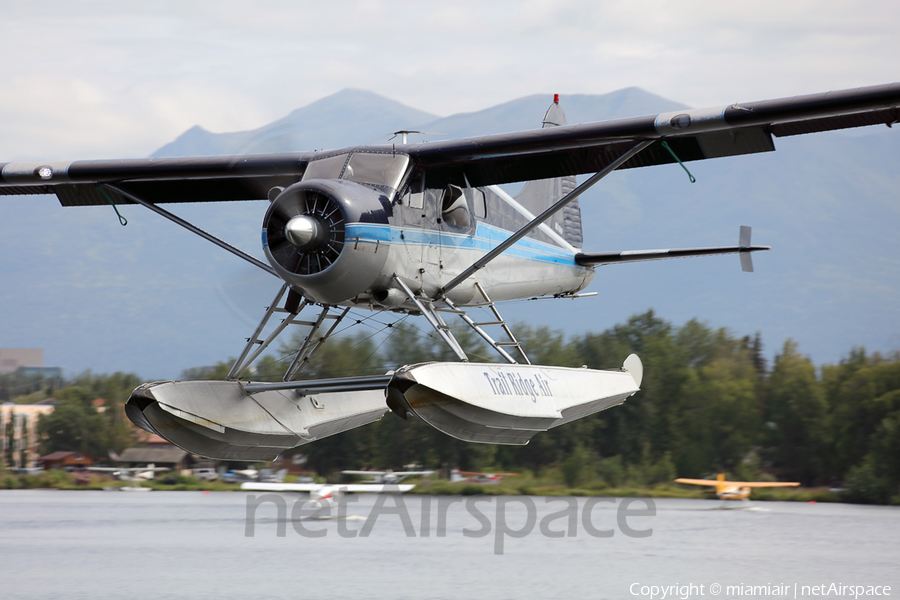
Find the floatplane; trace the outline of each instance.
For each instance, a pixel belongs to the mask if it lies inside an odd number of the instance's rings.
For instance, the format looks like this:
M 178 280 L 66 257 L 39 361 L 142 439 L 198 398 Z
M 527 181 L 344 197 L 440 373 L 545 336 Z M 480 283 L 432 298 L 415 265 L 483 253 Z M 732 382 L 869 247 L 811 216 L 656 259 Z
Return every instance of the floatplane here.
M 118 480 L 130 483 L 132 485 L 120 486 L 112 486 L 104 487 L 104 490 L 109 491 L 144 492 L 152 491 L 152 488 L 142 486 L 140 482 L 145 482 L 154 478 L 156 473 L 170 471 L 169 467 L 156 467 L 153 463 L 147 466 L 141 467 L 88 467 L 87 471 L 105 473 L 114 477 Z
M 369 470 L 343 470 L 342 474 L 346 475 L 367 477 L 368 479 L 362 482 L 364 484 L 389 485 L 397 484 L 410 477 L 422 477 L 431 475 L 436 472 L 432 470 L 423 470 L 415 471 L 411 470 L 401 471 L 395 471 L 388 469 L 383 471 Z
M 675 482 L 689 485 L 708 486 L 713 487 L 718 498 L 722 500 L 739 500 L 748 501 L 753 488 L 797 487 L 801 484 L 798 482 L 760 482 L 726 481 L 724 473 L 719 473 L 715 480 L 681 478 L 675 479 Z
M 517 476 L 517 473 L 497 473 L 475 472 L 461 471 L 455 468 L 451 470 L 450 479 L 451 483 L 463 482 L 474 483 L 489 485 L 495 485 L 501 483 L 505 477 Z
M 421 471 L 394 471 L 390 470 L 378 471 L 344 470 L 342 474 L 367 476 L 371 479 L 358 483 L 336 484 L 328 484 L 305 482 L 298 483 L 276 482 L 246 482 L 241 485 L 241 490 L 254 491 L 300 492 L 309 492 L 312 500 L 319 500 L 331 498 L 338 493 L 401 493 L 409 491 L 415 488 L 415 484 L 401 484 L 403 480 L 409 477 L 418 477 L 431 475 L 435 472 L 431 470 Z
M 155 381 L 135 388 L 125 410 L 135 424 L 194 454 L 221 459 L 267 462 L 283 451 L 381 419 L 389 410 L 402 418 L 418 418 L 446 434 L 472 443 L 525 444 L 536 434 L 623 403 L 640 389 L 643 367 L 637 355 L 628 356 L 617 371 L 534 365 L 499 311 L 497 302 L 534 297 L 580 298 L 601 265 L 717 254 L 738 254 L 743 271 L 752 271 L 751 253 L 770 248 L 751 244 L 750 227 L 741 227 L 737 246 L 584 253 L 579 196 L 615 170 L 686 162 L 773 151 L 775 137 L 898 122 L 900 83 L 568 126 L 558 96 L 553 99 L 540 129 L 472 138 L 353 147 L 325 151 L 237 156 L 0 163 L 0 194 L 55 194 L 64 207 L 140 204 L 276 277 L 283 282 L 224 381 Z M 421 316 L 452 351 L 457 361 L 407 365 L 382 375 L 303 381 L 302 369 L 352 309 Z M 269 203 L 261 228 L 261 242 L 267 262 L 262 262 L 166 210 L 163 203 L 257 201 Z M 303 327 L 306 337 L 278 383 L 252 381 L 252 364 L 284 331 Z M 473 363 L 446 323 L 457 318 L 486 341 L 501 363 Z M 528 182 L 514 198 L 500 184 Z M 469 313 L 480 308 L 490 316 L 486 322 L 474 320 Z M 580 185 L 574 176 L 589 175 Z
M 295 483 L 279 482 L 275 483 L 257 482 L 244 482 L 240 488 L 245 491 L 290 492 L 309 493 L 308 507 L 315 512 L 306 518 L 316 519 L 329 519 L 337 515 L 332 515 L 331 506 L 347 493 L 391 493 L 398 494 L 410 491 L 417 485 L 400 483 L 408 477 L 432 475 L 435 471 L 369 471 L 343 470 L 343 474 L 369 476 L 369 480 L 360 483 L 334 484 L 307 482 Z M 345 518 L 355 519 L 359 517 L 351 515 Z

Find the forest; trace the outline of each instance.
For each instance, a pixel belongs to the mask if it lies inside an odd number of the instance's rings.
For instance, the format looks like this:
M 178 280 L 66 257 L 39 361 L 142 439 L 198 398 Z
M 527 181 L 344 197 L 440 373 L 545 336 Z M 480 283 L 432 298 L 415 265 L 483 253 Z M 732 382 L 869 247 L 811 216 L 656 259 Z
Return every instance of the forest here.
M 842 486 L 848 501 L 878 503 L 896 502 L 900 493 L 900 353 L 885 356 L 853 347 L 838 365 L 815 366 L 790 339 L 784 341 L 771 364 L 765 359 L 760 335 L 739 337 L 725 328 L 714 328 L 695 319 L 676 327 L 649 310 L 603 332 L 566 336 L 562 332 L 516 324 L 516 334 L 534 364 L 614 369 L 633 351 L 644 363 L 642 390 L 622 405 L 538 435 L 527 446 L 501 446 L 464 443 L 440 433 L 425 424 L 387 414 L 380 422 L 302 446 L 311 468 L 324 475 L 341 469 L 398 468 L 411 464 L 437 469 L 449 466 L 474 471 L 558 472 L 572 487 L 582 479 L 599 480 L 614 488 L 625 482 L 648 487 L 680 477 L 700 477 L 722 472 L 743 480 L 799 480 L 804 486 Z M 58 401 L 55 412 L 41 419 L 42 453 L 74 449 L 105 457 L 109 449 L 120 451 L 134 442 L 121 405 L 141 379 L 133 374 L 96 375 L 84 373 L 53 387 L 24 385 L 8 376 L 0 377 L 0 393 L 20 404 L 52 397 Z M 443 344 L 417 328 L 401 323 L 385 338 L 365 334 L 337 337 L 324 344 L 304 371 L 307 378 L 383 373 L 400 365 L 453 358 Z M 279 349 L 279 356 L 264 356 L 253 379 L 277 380 L 284 371 L 284 361 L 302 340 L 296 336 Z M 490 350 L 471 331 L 455 331 L 474 361 L 492 361 Z M 223 379 L 232 362 L 224 360 L 214 367 L 186 369 L 183 379 Z M 95 398 L 105 398 L 107 410 L 101 414 L 91 407 Z

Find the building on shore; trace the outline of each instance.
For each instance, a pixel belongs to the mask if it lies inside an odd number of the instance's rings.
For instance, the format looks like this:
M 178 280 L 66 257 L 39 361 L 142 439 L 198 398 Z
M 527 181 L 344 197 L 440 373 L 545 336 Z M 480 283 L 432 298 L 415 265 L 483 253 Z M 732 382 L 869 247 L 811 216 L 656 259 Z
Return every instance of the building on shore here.
M 194 461 L 192 456 L 185 451 L 172 445 L 166 447 L 134 447 L 124 450 L 122 454 L 114 458 L 123 467 L 166 467 L 175 472 L 190 470 L 193 466 Z
M 37 460 L 38 466 L 45 470 L 56 469 L 82 469 L 92 467 L 100 459 L 87 453 L 72 451 L 58 451 L 41 457 Z
M 0 459 L 9 467 L 14 469 L 33 468 L 37 466 L 37 461 L 40 457 L 38 450 L 39 443 L 38 422 L 41 415 L 53 413 L 54 407 L 52 400 L 33 404 L 23 405 L 8 403 L 0 405 Z
M 0 348 L 0 373 L 12 373 L 23 367 L 32 368 L 44 368 L 44 350 L 41 348 Z

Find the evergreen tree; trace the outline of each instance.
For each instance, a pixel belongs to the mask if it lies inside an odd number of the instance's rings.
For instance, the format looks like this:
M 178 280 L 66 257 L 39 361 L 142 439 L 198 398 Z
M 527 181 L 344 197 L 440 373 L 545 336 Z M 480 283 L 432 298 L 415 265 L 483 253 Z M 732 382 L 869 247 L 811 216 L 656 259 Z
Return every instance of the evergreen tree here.
M 816 370 L 811 361 L 797 352 L 797 344 L 789 339 L 785 343 L 781 354 L 777 356 L 768 383 L 769 414 L 767 420 L 771 425 L 769 433 L 769 451 L 774 465 L 780 467 L 789 478 L 796 478 L 805 484 L 812 484 L 820 477 L 827 476 L 826 463 L 827 451 L 829 446 L 828 409 L 822 387 L 816 377 Z

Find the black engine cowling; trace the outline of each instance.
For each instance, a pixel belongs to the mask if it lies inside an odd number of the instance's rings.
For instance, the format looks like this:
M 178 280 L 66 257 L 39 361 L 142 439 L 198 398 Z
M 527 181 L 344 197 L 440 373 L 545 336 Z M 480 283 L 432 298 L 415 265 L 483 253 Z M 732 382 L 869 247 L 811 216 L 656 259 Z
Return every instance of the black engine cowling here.
M 372 188 L 343 180 L 308 180 L 293 185 L 283 190 L 271 204 L 264 218 L 262 234 L 264 252 L 278 275 L 309 299 L 328 304 L 336 304 L 351 299 L 368 290 L 380 277 L 388 254 L 389 246 L 367 238 L 364 224 L 388 225 L 388 216 L 380 193 Z

